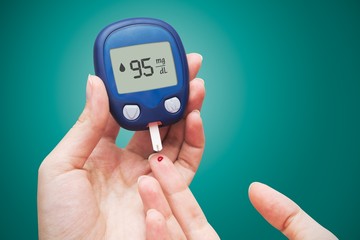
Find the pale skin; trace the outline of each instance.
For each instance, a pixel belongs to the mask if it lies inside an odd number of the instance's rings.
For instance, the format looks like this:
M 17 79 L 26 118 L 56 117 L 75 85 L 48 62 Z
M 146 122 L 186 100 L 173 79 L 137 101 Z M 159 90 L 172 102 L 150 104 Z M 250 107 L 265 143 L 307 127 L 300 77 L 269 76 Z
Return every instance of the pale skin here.
M 148 131 L 136 132 L 126 147 L 122 149 L 115 145 L 115 140 L 119 133 L 119 126 L 111 116 L 109 112 L 108 98 L 104 85 L 100 79 L 94 76 L 89 76 L 87 87 L 87 99 L 85 108 L 78 121 L 49 155 L 45 159 L 39 168 L 38 191 L 38 209 L 39 235 L 40 239 L 145 239 L 145 218 L 142 202 L 137 189 L 137 180 L 141 175 L 153 175 L 147 158 L 153 152 Z M 184 119 L 170 127 L 161 128 L 161 135 L 163 139 L 163 148 L 162 152 L 173 159 L 177 169 L 189 185 L 199 165 L 204 148 L 204 135 L 201 118 L 199 113 L 205 94 L 204 84 L 203 80 L 195 77 L 201 66 L 202 58 L 199 54 L 188 54 L 190 86 L 189 101 Z
M 165 240 L 177 239 L 174 234 L 174 229 L 171 223 L 175 218 L 180 225 L 182 232 L 186 235 L 186 239 L 205 239 L 214 240 L 219 238 L 209 226 L 204 214 L 182 177 L 170 159 L 162 154 L 157 154 L 150 156 L 149 161 L 154 177 L 146 176 L 140 178 L 138 186 L 141 197 L 146 211 L 146 240 L 156 240 L 160 239 Z M 282 232 L 288 239 L 295 240 L 304 240 L 319 239 L 328 240 L 337 239 L 336 236 L 319 224 L 307 214 L 295 203 L 287 197 L 266 185 L 261 183 L 255 182 L 250 185 L 249 190 L 249 196 L 250 200 L 254 206 L 265 219 L 273 226 Z M 159 156 L 163 157 L 162 161 L 158 161 Z
M 200 111 L 205 94 L 204 81 L 196 77 L 202 62 L 202 57 L 197 54 L 188 54 L 190 85 L 189 102 L 184 119 L 172 126 L 161 128 L 161 133 L 164 149 L 159 153 L 151 156 L 152 149 L 148 132 L 136 132 L 126 148 L 120 148 L 114 143 L 121 129 L 109 113 L 108 98 L 104 85 L 99 78 L 89 75 L 87 86 L 87 101 L 83 112 L 76 123 L 48 156 L 44 160 L 39 168 L 38 187 L 38 215 L 40 239 L 206 239 L 219 239 L 218 235 L 209 223 L 188 187 L 194 176 L 200 163 L 204 149 L 205 140 Z M 255 183 L 250 186 L 249 195 L 254 206 L 272 225 L 280 230 L 291 239 L 312 239 L 311 236 L 319 236 L 315 239 L 335 239 L 337 238 L 313 220 L 289 199 L 265 185 Z

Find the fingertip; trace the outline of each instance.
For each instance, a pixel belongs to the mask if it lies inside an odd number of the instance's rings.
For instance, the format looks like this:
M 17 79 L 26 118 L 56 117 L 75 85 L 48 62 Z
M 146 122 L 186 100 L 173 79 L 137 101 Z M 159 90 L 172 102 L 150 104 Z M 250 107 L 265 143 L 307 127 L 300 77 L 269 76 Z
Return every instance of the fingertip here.
M 186 127 L 193 129 L 198 129 L 196 128 L 202 127 L 202 122 L 201 113 L 199 109 L 193 109 L 186 117 Z
M 150 161 L 157 153 L 153 153 L 149 155 L 148 160 Z
M 105 86 L 102 80 L 98 77 L 94 75 L 89 74 L 88 79 L 88 84 L 91 88 L 92 92 L 91 96 L 92 96 L 102 99 L 100 100 L 108 100 L 108 98 Z M 105 101 L 107 102 L 109 101 Z M 108 105 L 107 103 L 106 105 Z
M 253 182 L 249 185 L 248 189 L 249 195 L 255 191 L 257 191 L 258 188 L 264 187 L 268 187 L 268 186 L 260 182 L 255 182 L 257 181 Z
M 187 55 L 187 59 L 189 68 L 189 77 L 190 81 L 194 79 L 196 76 L 198 72 L 201 67 L 203 59 L 202 55 L 201 55 L 197 53 L 191 53 Z
M 157 183 L 156 179 L 150 176 L 143 175 L 138 178 L 138 188 L 142 190 L 144 190 L 148 192 L 155 192 L 152 190 L 156 188 L 155 187 Z
M 90 74 L 89 73 L 88 78 L 91 79 L 93 81 L 97 81 L 102 82 L 101 78 L 96 75 Z
M 143 179 L 147 177 L 144 175 L 143 175 L 139 177 L 137 181 L 138 185 L 140 185 L 140 183 L 142 180 Z
M 104 131 L 108 121 L 110 115 L 109 112 L 109 102 L 108 97 L 105 86 L 102 80 L 98 77 L 94 75 L 89 75 L 88 78 L 88 84 L 90 92 L 90 96 L 87 93 L 88 101 L 90 101 L 90 108 L 91 120 L 93 127 L 99 130 L 100 131 Z
M 253 182 L 249 187 L 249 195 L 250 201 L 256 210 L 272 225 L 277 229 L 282 230 L 284 225 L 286 221 L 293 213 L 298 211 L 299 207 L 294 202 L 284 195 L 276 190 L 265 184 L 257 182 Z
M 266 205 L 263 203 L 271 201 L 274 197 L 280 194 L 282 194 L 265 184 L 258 182 L 252 182 L 249 186 L 248 192 L 249 196 L 251 202 L 257 210 Z
M 204 86 L 205 84 L 205 82 L 203 78 L 196 78 L 195 77 L 194 82 L 198 82 L 200 84 Z
M 150 167 L 156 179 L 160 184 L 161 182 L 161 181 L 164 176 L 169 174 L 169 171 L 171 171 L 171 167 L 170 162 L 172 162 L 167 156 L 160 152 L 161 153 L 155 153 L 150 155 L 148 160 L 149 162 Z
M 197 78 L 199 77 L 195 78 L 190 82 L 190 91 L 194 93 L 199 94 L 205 95 L 205 82 L 203 78 Z
M 150 209 L 146 212 L 146 215 L 147 219 L 152 220 L 159 221 L 160 219 L 160 222 L 163 218 L 162 214 L 158 211 L 155 209 L 152 208 Z
M 164 217 L 160 212 L 155 209 L 149 209 L 146 214 L 146 220 L 145 218 L 146 224 L 146 239 L 151 240 L 166 239 L 170 239 L 166 224 L 166 221 Z
M 203 57 L 200 53 L 192 52 L 194 53 L 189 53 L 188 56 L 188 60 L 196 61 L 200 63 L 202 63 L 203 59 Z
M 86 92 L 86 99 L 88 102 L 91 98 L 92 94 L 93 91 L 92 90 L 92 76 L 93 75 L 89 74 L 87 79 Z
M 162 162 L 164 160 L 169 160 L 169 158 L 163 154 L 161 153 L 154 153 L 150 155 L 148 159 L 151 165 L 151 162 Z
M 253 182 L 249 185 L 248 192 L 248 196 L 250 201 L 254 207 L 258 210 L 259 206 L 258 208 L 259 203 L 258 203 L 262 198 L 263 200 L 262 194 L 266 194 L 269 188 L 270 190 L 271 188 L 265 184 L 258 182 Z
M 98 76 L 89 74 L 88 76 L 87 85 L 87 92 L 89 89 L 90 93 L 89 91 L 90 96 L 92 96 L 92 94 L 95 89 L 98 90 L 105 90 L 106 93 L 106 91 L 105 86 L 103 82 Z M 88 95 L 87 96 L 88 98 Z
M 149 205 L 150 202 L 154 202 L 156 198 L 159 193 L 159 189 L 160 187 L 157 181 L 157 180 L 152 177 L 148 176 L 140 176 L 138 179 L 138 191 L 142 200 L 144 205 L 146 206 Z
M 249 185 L 248 190 L 248 195 L 251 201 L 251 196 L 252 190 L 254 185 L 256 185 L 256 182 L 253 182 Z
M 279 230 L 289 239 L 296 239 L 294 238 L 305 239 L 310 236 L 317 239 L 338 239 L 331 232 L 324 228 L 307 214 L 293 201 L 288 197 L 267 185 L 259 182 L 252 182 L 249 187 L 249 197 L 251 202 L 255 208 L 271 225 Z
M 189 113 L 186 119 L 185 139 L 186 143 L 193 147 L 198 148 L 204 148 L 205 142 L 205 138 L 203 126 L 203 123 L 200 112 L 198 109 L 194 109 L 193 111 Z
M 200 58 L 201 62 L 203 61 L 203 56 L 201 54 L 197 53 L 192 53 L 195 55 L 199 58 Z
M 165 184 L 167 186 L 171 185 L 172 186 L 176 186 L 176 189 L 180 184 L 182 188 L 183 187 L 182 182 L 183 184 L 184 180 L 180 174 L 179 171 L 178 173 L 174 164 L 171 159 L 170 159 L 165 155 L 161 153 L 157 153 L 152 155 L 151 155 L 149 159 L 149 164 L 155 179 L 157 180 L 163 191 L 167 193 L 169 192 L 167 188 L 164 188 Z
M 162 229 L 166 224 L 164 216 L 158 211 L 156 209 L 150 208 L 146 213 L 146 223 L 150 228 L 151 226 L 152 231 L 154 231 L 154 233 L 158 233 L 164 229 Z
M 200 116 L 200 110 L 196 109 L 194 109 L 191 113 L 191 114 L 195 114 L 196 118 L 199 118 Z M 201 118 L 200 117 L 200 119 L 201 119 Z
M 189 99 L 187 109 L 187 113 L 191 112 L 193 109 L 201 109 L 206 94 L 205 91 L 204 81 L 202 79 L 198 78 L 197 78 L 190 82 L 190 86 Z
M 205 81 L 201 78 L 195 78 L 190 84 L 190 95 L 191 93 L 195 95 L 196 95 L 197 98 L 203 101 L 205 97 L 206 94 L 205 89 Z

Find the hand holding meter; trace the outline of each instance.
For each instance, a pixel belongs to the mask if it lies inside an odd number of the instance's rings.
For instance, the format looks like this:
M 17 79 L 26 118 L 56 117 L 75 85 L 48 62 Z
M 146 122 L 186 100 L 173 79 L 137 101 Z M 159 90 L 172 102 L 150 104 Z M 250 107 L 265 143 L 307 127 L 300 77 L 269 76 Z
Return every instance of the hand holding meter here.
M 183 45 L 176 31 L 168 24 L 160 20 L 147 18 L 135 18 L 120 21 L 107 26 L 99 33 L 94 46 L 94 60 L 95 72 L 104 82 L 109 98 L 111 113 L 120 126 L 129 130 L 145 130 L 149 127 L 154 151 L 160 151 L 162 147 L 158 126 L 167 126 L 180 120 L 183 116 L 187 104 L 189 91 L 189 80 L 188 65 Z

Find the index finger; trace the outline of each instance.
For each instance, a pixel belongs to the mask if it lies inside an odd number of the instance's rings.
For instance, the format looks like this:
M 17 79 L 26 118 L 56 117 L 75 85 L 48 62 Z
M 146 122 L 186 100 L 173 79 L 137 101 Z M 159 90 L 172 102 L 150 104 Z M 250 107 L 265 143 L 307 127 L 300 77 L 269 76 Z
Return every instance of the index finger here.
M 169 158 L 162 154 L 154 154 L 150 156 L 149 162 L 153 173 L 160 184 L 167 199 L 173 213 L 175 217 L 178 221 L 188 239 L 219 239 L 216 233 L 207 220 L 204 214 L 181 174 L 177 170 L 173 163 Z
M 306 213 L 294 202 L 279 192 L 262 183 L 252 183 L 249 188 L 249 193 L 250 201 L 261 215 L 273 226 L 282 232 L 287 238 L 292 239 L 337 239 L 334 235 L 318 223 Z

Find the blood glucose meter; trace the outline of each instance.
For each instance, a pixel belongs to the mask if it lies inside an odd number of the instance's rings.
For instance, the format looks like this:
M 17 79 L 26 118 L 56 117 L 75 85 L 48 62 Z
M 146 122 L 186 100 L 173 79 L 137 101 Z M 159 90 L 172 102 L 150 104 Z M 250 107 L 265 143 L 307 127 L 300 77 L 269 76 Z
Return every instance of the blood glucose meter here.
M 95 72 L 104 82 L 109 98 L 111 113 L 120 126 L 129 130 L 145 130 L 149 128 L 153 142 L 154 150 L 161 151 L 161 139 L 160 146 L 155 147 L 153 137 L 160 139 L 157 127 L 170 125 L 178 121 L 182 118 L 187 104 L 189 91 L 189 80 L 188 65 L 185 51 L 179 36 L 170 25 L 160 20 L 148 18 L 134 18 L 116 22 L 104 28 L 97 36 L 94 47 L 94 60 Z

